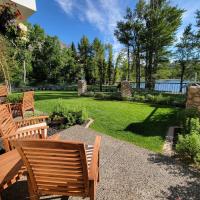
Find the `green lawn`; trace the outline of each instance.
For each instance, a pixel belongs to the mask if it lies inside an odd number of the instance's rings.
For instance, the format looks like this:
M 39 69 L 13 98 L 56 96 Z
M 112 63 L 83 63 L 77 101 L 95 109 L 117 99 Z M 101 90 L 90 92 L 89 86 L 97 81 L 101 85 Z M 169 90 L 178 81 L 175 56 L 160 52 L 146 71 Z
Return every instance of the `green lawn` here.
M 108 101 L 96 100 L 92 98 L 82 97 L 78 97 L 75 92 L 46 91 L 44 92 L 36 92 L 36 109 L 40 110 L 47 113 L 50 113 L 56 103 L 58 98 L 62 98 L 67 106 L 71 107 L 76 106 L 82 106 L 87 108 L 90 117 L 94 119 L 95 121 L 91 128 L 98 131 L 122 140 L 128 141 L 135 144 L 148 149 L 152 150 L 156 152 L 161 152 L 165 136 L 167 129 L 170 125 L 176 125 L 176 121 L 177 113 L 180 109 L 167 107 L 157 106 L 153 106 L 148 104 L 131 102 L 119 101 Z

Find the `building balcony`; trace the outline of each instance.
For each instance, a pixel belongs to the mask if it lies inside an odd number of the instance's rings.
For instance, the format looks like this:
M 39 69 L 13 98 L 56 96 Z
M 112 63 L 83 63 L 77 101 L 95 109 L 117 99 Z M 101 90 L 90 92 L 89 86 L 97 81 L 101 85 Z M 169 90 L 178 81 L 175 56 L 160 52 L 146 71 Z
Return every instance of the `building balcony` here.
M 20 12 L 22 16 L 22 21 L 25 20 L 35 12 L 36 12 L 37 8 L 36 10 L 36 0 L 0 0 L 0 3 L 1 5 L 7 3 L 15 3 L 17 7 L 17 8 Z

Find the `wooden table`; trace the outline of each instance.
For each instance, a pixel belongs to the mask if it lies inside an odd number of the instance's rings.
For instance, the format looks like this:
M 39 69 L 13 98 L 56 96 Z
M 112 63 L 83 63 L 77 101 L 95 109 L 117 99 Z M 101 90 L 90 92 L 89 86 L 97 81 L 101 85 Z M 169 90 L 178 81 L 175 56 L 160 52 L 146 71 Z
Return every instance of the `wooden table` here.
M 0 192 L 4 189 L 18 180 L 21 174 L 22 175 L 23 173 L 23 169 L 22 171 L 23 163 L 21 157 L 17 151 L 18 150 L 14 150 L 10 151 L 1 155 L 0 156 Z M 1 196 L 0 198 L 1 200 Z

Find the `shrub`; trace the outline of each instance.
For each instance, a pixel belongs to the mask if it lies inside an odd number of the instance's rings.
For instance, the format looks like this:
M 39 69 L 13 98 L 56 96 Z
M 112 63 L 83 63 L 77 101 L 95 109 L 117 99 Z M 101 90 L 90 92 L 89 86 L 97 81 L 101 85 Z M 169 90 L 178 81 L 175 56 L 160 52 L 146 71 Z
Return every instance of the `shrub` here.
M 183 136 L 184 135 L 179 135 L 178 140 L 178 144 L 177 142 L 176 148 L 177 152 L 184 157 L 189 157 L 193 160 L 191 161 L 198 162 L 200 159 L 200 134 L 198 133 L 194 133 Z
M 95 93 L 91 91 L 81 94 L 81 96 L 86 97 L 94 97 Z
M 62 100 L 59 100 L 53 109 L 53 110 L 50 116 L 52 126 L 53 125 L 55 124 L 55 121 L 58 128 L 66 128 L 73 125 L 78 124 L 80 125 L 84 123 L 88 118 L 88 114 L 86 109 L 81 107 L 77 106 L 72 109 L 73 108 L 68 108 L 67 106 L 63 104 Z
M 6 99 L 6 102 L 9 103 L 18 103 L 22 101 L 22 94 L 12 93 L 13 94 L 9 94 Z
M 147 94 L 146 97 L 145 97 L 148 102 L 154 102 L 155 98 L 155 96 L 151 94 Z
M 197 127 L 197 124 L 199 124 L 199 119 L 200 115 L 198 110 L 195 108 L 189 108 L 182 110 L 179 114 L 180 125 L 182 126 L 182 134 L 187 134 L 191 133 L 191 130 L 195 128 L 193 127 Z

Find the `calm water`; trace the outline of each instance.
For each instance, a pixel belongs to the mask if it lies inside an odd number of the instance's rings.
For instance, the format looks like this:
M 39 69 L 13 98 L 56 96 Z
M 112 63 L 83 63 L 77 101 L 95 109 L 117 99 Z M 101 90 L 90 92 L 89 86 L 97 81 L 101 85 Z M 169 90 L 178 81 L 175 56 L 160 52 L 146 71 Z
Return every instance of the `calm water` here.
M 171 79 L 169 80 L 157 80 L 155 86 L 154 90 L 157 91 L 169 92 L 174 93 L 179 93 L 180 87 L 180 80 L 175 79 Z M 186 89 L 189 82 L 190 81 L 184 81 L 182 89 L 182 93 L 186 93 Z M 146 83 L 142 82 L 141 81 L 140 88 L 145 88 L 145 84 Z M 132 87 L 135 88 L 136 86 L 136 84 L 134 83 L 132 83 Z

